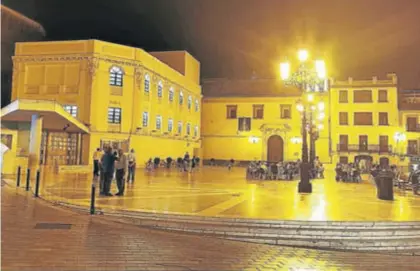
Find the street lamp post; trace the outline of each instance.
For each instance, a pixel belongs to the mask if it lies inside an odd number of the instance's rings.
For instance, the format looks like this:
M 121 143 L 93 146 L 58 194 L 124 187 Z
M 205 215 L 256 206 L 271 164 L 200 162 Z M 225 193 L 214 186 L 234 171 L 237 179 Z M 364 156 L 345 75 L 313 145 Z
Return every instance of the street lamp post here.
M 292 85 L 298 87 L 302 92 L 303 98 L 301 103 L 298 103 L 297 108 L 302 114 L 302 157 L 300 173 L 300 181 L 298 187 L 298 193 L 312 193 L 312 186 L 310 182 L 310 175 L 311 165 L 315 158 L 315 141 L 317 137 L 317 132 L 314 128 L 315 123 L 314 118 L 314 114 L 319 110 L 319 119 L 321 120 L 326 116 L 323 112 L 325 107 L 323 102 L 320 102 L 317 107 L 314 102 L 314 94 L 318 92 L 323 92 L 327 90 L 326 69 L 324 60 L 316 60 L 313 67 L 307 64 L 309 57 L 308 51 L 304 50 L 300 50 L 298 53 L 298 58 L 300 63 L 297 69 L 294 73 L 290 73 L 290 64 L 286 62 L 280 64 L 280 74 L 282 79 L 286 85 Z M 307 134 L 309 133 L 310 139 L 311 152 L 308 156 L 308 149 Z M 322 123 L 317 127 L 322 129 Z

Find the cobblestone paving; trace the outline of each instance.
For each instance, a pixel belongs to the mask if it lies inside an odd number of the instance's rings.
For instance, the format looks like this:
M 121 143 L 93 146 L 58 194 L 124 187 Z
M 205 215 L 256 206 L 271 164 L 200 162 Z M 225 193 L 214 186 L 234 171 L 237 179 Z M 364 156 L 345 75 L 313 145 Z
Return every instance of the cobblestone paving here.
M 21 190 L 6 186 L 2 188 L 2 270 L 154 270 L 301 270 L 420 270 L 420 257 L 408 256 L 394 256 L 377 254 L 324 251 L 244 243 L 204 237 L 184 235 L 139 228 L 112 222 L 98 216 L 92 217 L 51 206 L 39 199 L 35 200 L 30 194 L 25 196 Z M 71 229 L 34 229 L 38 223 L 56 223 L 71 224 Z

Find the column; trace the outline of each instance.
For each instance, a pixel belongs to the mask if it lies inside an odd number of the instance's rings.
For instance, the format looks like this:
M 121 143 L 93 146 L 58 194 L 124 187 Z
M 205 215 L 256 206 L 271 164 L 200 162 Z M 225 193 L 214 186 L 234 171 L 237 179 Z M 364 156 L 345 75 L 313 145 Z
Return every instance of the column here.
M 43 120 L 43 116 L 40 116 L 39 114 L 35 114 L 31 116 L 30 138 L 29 143 L 29 153 L 28 166 L 31 170 L 31 176 L 36 176 L 34 175 L 40 164 L 40 155 L 42 135 Z

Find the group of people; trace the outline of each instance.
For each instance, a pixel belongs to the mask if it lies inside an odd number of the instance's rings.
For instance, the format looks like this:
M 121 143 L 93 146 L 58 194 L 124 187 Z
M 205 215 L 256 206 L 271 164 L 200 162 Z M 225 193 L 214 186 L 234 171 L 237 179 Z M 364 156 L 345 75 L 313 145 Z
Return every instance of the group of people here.
M 275 180 L 291 180 L 295 178 L 299 174 L 300 168 L 300 160 L 294 162 L 283 162 L 273 163 L 262 161 L 254 161 L 249 164 L 246 173 L 247 179 L 257 179 L 264 180 L 268 179 Z
M 133 149 L 126 155 L 122 149 L 113 152 L 112 146 L 105 146 L 103 151 L 99 148 L 95 151 L 93 156 L 94 166 L 94 171 L 93 173 L 95 178 L 99 178 L 100 190 L 100 195 L 109 196 L 114 196 L 110 191 L 112 182 L 115 178 L 118 190 L 118 192 L 114 195 L 119 196 L 123 196 L 125 191 L 125 182 L 134 182 L 135 178 L 135 170 L 136 164 L 135 151 Z
M 200 159 L 196 156 L 195 155 L 191 158 L 188 152 L 186 152 L 183 158 L 179 156 L 176 160 L 176 163 L 173 163 L 173 159 L 171 157 L 167 157 L 165 160 L 158 158 L 160 157 L 155 157 L 154 159 L 150 158 L 146 163 L 146 168 L 145 166 L 146 171 L 150 172 L 159 168 L 159 167 L 170 168 L 174 165 L 180 172 L 184 171 L 185 172 L 192 172 L 198 167 Z
M 335 180 L 338 182 L 353 182 L 357 183 L 361 182 L 361 170 L 358 163 L 337 163 L 335 169 L 336 175 Z

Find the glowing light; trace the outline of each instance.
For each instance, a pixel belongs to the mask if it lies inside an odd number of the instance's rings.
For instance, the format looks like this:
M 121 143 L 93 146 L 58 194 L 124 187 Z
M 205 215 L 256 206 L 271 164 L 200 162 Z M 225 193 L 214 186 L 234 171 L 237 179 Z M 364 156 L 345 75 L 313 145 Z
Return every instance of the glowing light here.
M 299 112 L 303 112 L 304 110 L 304 106 L 300 103 L 298 103 L 296 107 Z
M 324 125 L 322 124 L 318 124 L 318 128 L 319 130 L 323 130 L 324 129 Z
M 249 138 L 249 142 L 253 144 L 255 144 L 259 142 L 259 138 L 255 136 L 250 136 Z
M 324 111 L 325 107 L 325 103 L 321 101 L 321 102 L 318 103 L 318 108 L 320 111 Z
M 325 63 L 323 60 L 316 60 L 315 63 L 315 67 L 317 74 L 320 79 L 325 79 L 327 75 Z
M 308 94 L 307 99 L 310 103 L 311 102 L 314 100 L 314 95 L 312 94 Z
M 293 144 L 298 144 L 302 143 L 302 138 L 300 137 L 293 137 L 292 136 L 291 141 Z
M 394 140 L 398 142 L 405 141 L 406 139 L 406 134 L 401 132 L 396 132 L 394 135 Z
M 321 120 L 323 120 L 325 118 L 325 114 L 326 113 L 323 112 L 319 113 L 318 119 Z
M 307 50 L 303 49 L 301 50 L 299 50 L 298 53 L 298 58 L 301 62 L 305 62 L 309 57 L 309 52 Z
M 286 62 L 280 64 L 280 75 L 282 80 L 287 80 L 289 78 L 290 74 L 290 64 Z

